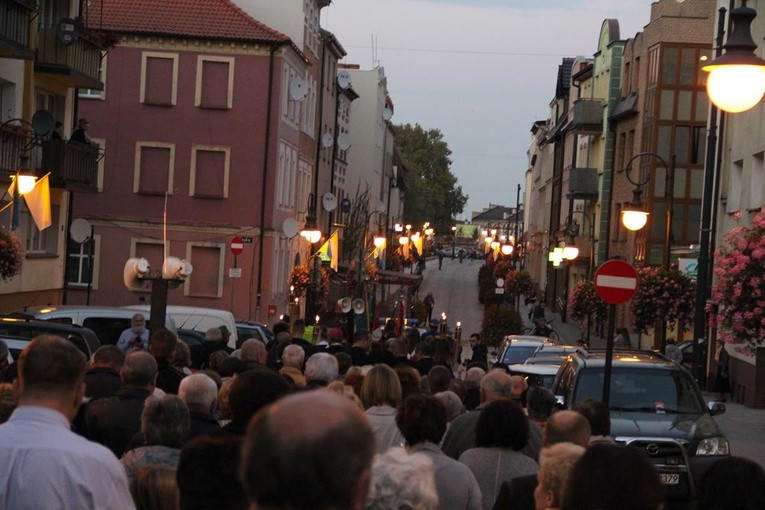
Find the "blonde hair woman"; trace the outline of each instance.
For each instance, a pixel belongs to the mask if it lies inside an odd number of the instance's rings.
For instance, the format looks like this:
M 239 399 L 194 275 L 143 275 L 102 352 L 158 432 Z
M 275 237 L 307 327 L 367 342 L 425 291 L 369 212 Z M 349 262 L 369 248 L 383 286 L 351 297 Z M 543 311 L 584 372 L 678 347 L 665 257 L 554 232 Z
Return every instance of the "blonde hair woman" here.
M 387 365 L 377 364 L 365 375 L 360 394 L 361 400 L 365 410 L 365 414 L 374 432 L 376 444 L 376 453 L 384 453 L 390 446 L 405 446 L 405 441 L 395 422 L 396 411 L 401 402 L 402 392 L 400 381 L 395 371 Z

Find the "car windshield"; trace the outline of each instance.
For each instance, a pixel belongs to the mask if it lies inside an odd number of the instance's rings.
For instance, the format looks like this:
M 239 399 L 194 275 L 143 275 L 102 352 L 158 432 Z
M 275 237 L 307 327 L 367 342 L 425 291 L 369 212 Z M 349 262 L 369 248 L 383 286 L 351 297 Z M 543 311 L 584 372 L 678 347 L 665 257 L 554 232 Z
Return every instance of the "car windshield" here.
M 508 365 L 513 364 L 522 364 L 534 353 L 538 346 L 516 346 L 510 345 L 505 351 L 502 358 L 501 363 Z
M 689 374 L 681 370 L 661 370 L 630 367 L 613 367 L 610 391 L 610 406 L 611 410 L 632 411 L 648 411 L 690 413 L 703 413 L 704 406 Z M 574 397 L 574 402 L 591 398 L 602 399 L 604 372 L 603 368 L 584 369 L 580 374 Z

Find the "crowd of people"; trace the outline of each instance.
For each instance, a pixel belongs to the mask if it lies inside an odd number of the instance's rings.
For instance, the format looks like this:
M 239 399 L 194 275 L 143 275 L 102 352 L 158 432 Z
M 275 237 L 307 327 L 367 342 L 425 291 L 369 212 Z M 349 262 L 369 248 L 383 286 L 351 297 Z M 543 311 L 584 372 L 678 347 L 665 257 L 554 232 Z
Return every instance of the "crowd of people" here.
M 375 343 L 364 331 L 347 340 L 341 328 L 322 330 L 313 342 L 305 340 L 302 321 L 296 321 L 291 330 L 285 322 L 275 325 L 276 340 L 267 346 L 258 339 L 247 339 L 231 350 L 221 329 L 207 331 L 205 344 L 191 350 L 168 330 L 158 330 L 144 345 L 140 326 L 122 344 L 101 346 L 89 360 L 70 341 L 54 336 L 38 336 L 22 352 L 17 363 L 3 368 L 12 384 L 0 387 L 0 466 L 0 509 L 110 508 L 167 509 L 536 509 L 662 509 L 666 503 L 658 472 L 639 450 L 615 443 L 610 436 L 609 408 L 599 401 L 582 401 L 572 410 L 556 410 L 554 395 L 540 387 L 527 388 L 525 379 L 488 366 L 477 334 L 470 338 L 476 358 L 458 375 L 439 356 L 438 338 L 387 338 Z M 700 509 L 765 508 L 765 472 L 756 464 L 733 456 L 712 466 L 699 488 Z

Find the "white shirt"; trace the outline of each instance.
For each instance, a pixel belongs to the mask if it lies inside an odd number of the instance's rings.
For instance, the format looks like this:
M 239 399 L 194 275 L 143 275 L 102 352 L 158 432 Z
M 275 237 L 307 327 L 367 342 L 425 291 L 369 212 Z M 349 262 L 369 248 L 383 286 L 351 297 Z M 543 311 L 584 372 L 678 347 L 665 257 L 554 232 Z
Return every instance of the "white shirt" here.
M 64 415 L 52 409 L 34 406 L 21 406 L 14 411 L 8 422 L 0 426 L 0 509 L 22 510 L 27 509 L 135 509 L 124 469 L 111 451 L 70 431 L 70 424 Z
M 126 354 L 138 349 L 135 346 L 128 343 L 138 336 L 133 332 L 132 328 L 128 328 L 122 332 L 116 344 L 116 346 Z M 143 350 L 148 350 L 149 338 L 149 333 L 148 329 L 144 328 L 141 333 L 141 337 L 143 344 Z

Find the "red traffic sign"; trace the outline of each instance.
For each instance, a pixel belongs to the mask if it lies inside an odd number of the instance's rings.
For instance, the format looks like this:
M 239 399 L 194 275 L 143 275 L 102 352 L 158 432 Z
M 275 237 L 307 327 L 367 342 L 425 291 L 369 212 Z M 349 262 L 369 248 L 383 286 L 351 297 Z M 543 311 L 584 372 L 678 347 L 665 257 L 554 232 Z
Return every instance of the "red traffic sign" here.
M 230 250 L 233 255 L 236 256 L 240 255 L 243 251 L 244 246 L 243 245 L 243 241 L 241 237 L 237 236 L 232 239 L 230 246 Z
M 626 302 L 633 297 L 637 289 L 638 283 L 638 274 L 634 267 L 626 262 L 619 260 L 611 260 L 602 264 L 598 269 L 595 274 L 594 282 L 596 291 L 603 301 L 610 304 L 618 304 Z

